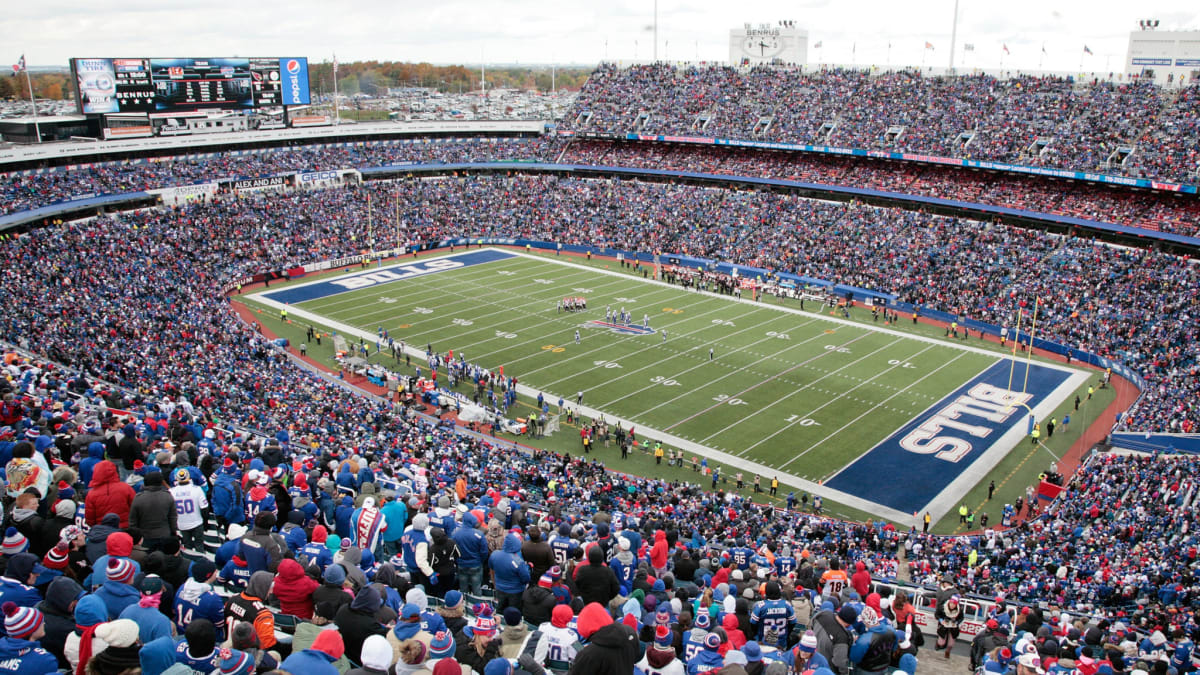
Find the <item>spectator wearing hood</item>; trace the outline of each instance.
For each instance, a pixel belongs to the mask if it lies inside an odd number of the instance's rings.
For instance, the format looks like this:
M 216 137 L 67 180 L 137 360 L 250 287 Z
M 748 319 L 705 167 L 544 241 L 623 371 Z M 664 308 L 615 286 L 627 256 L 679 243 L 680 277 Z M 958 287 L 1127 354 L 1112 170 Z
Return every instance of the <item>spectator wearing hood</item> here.
M 871 576 L 864 561 L 858 560 L 855 564 L 855 571 L 851 578 L 851 585 L 860 597 L 865 598 L 870 592 Z
M 604 607 L 595 602 L 585 606 L 579 614 L 577 629 L 586 646 L 579 651 L 571 668 L 572 675 L 590 675 L 632 673 L 635 665 L 642 657 L 642 651 L 635 632 L 623 623 L 615 622 Z
M 521 548 L 521 540 L 516 534 L 510 534 L 505 537 L 502 551 L 493 552 L 489 560 L 489 567 L 494 573 L 496 597 L 496 608 L 499 612 L 510 606 L 521 609 L 522 595 L 530 580 L 530 569 L 520 554 Z
M 142 671 L 141 675 L 191 675 L 191 669 L 177 662 L 175 652 L 176 642 L 170 637 L 161 637 L 143 645 L 139 653 L 139 660 Z
M 338 609 L 352 601 L 353 595 L 347 592 L 346 584 L 347 578 L 345 567 L 340 563 L 332 563 L 325 570 L 322 576 L 322 585 L 313 592 L 313 600 L 314 606 L 322 602 L 330 602 Z
M 274 615 L 267 606 L 267 602 L 275 576 L 268 572 L 260 571 L 253 574 L 243 592 L 228 599 L 225 604 L 224 614 L 227 626 L 237 622 L 252 622 L 263 649 L 271 649 L 277 642 L 275 635 Z
M 43 616 L 45 624 L 45 635 L 40 641 L 43 647 L 57 658 L 60 667 L 64 669 L 71 668 L 65 656 L 64 649 L 67 637 L 75 628 L 74 612 L 77 602 L 83 595 L 83 588 L 75 581 L 67 577 L 58 577 L 51 582 L 46 591 L 46 599 L 37 605 Z
M 619 594 L 620 588 L 617 576 L 609 566 L 604 563 L 604 551 L 597 545 L 587 548 L 587 556 L 588 564 L 576 567 L 575 578 L 575 585 L 584 604 L 598 603 L 606 607 Z
M 371 586 L 366 586 L 358 592 L 351 603 L 338 610 L 335 621 L 343 637 L 346 656 L 353 662 L 361 662 L 361 652 L 362 646 L 367 637 L 373 635 L 385 636 L 388 631 L 378 620 L 376 616 L 382 606 L 382 600 L 376 589 Z
M 120 518 L 116 513 L 108 513 L 96 525 L 92 525 L 86 535 L 85 554 L 89 564 L 94 566 L 99 559 L 107 554 L 109 537 L 121 531 Z M 129 548 L 132 550 L 132 540 Z
M 72 672 L 77 672 L 82 658 L 85 664 L 94 652 L 104 648 L 103 642 L 94 636 L 96 627 L 108 621 L 107 611 L 102 600 L 94 594 L 86 594 L 76 602 L 74 613 L 74 629 L 66 638 L 63 649 L 65 657 Z
M 310 648 L 323 631 L 337 631 L 337 626 L 333 622 L 338 608 L 328 602 L 315 604 L 312 621 L 302 621 L 296 624 L 292 645 L 293 652 Z M 339 673 L 344 673 L 352 667 L 344 654 L 333 662 Z
M 326 630 L 320 632 L 309 648 L 294 650 L 290 656 L 280 665 L 280 669 L 289 673 L 309 675 L 338 675 L 339 671 L 334 664 L 345 656 L 345 646 L 341 635 L 335 630 Z
M 306 568 L 314 568 L 319 577 L 333 560 L 333 554 L 326 545 L 328 538 L 328 530 L 322 525 L 318 525 L 313 528 L 310 540 L 301 547 L 297 557 Z
M 280 564 L 274 588 L 274 594 L 279 601 L 281 611 L 286 614 L 291 614 L 304 619 L 312 618 L 313 604 L 313 593 L 321 586 L 316 580 L 306 574 L 298 562 L 293 559 L 284 559 Z
M 79 465 L 79 480 L 85 485 L 90 485 L 93 477 L 95 468 L 101 463 L 105 461 L 104 456 L 104 448 L 103 443 L 96 441 L 91 441 L 87 447 L 87 456 L 82 459 Z
M 58 529 L 54 529 L 49 521 L 38 514 L 39 498 L 37 494 L 28 491 L 17 496 L 12 510 L 5 519 L 5 529 L 7 537 L 9 527 L 15 528 L 17 532 L 26 538 L 28 542 L 27 550 L 39 558 L 43 556 L 57 543 L 58 535 Z
M 526 530 L 527 540 L 523 542 L 521 549 L 522 558 L 531 566 L 531 578 L 536 580 L 548 571 L 555 565 L 554 553 L 549 543 L 545 540 L 545 536 L 540 527 L 531 524 Z
M 458 550 L 457 571 L 459 590 L 463 593 L 478 596 L 481 592 L 483 568 L 491 553 L 477 517 L 471 512 L 467 512 L 463 516 L 460 524 L 451 535 Z
M 111 462 L 102 462 L 96 465 L 85 501 L 86 522 L 90 527 L 99 524 L 101 517 L 111 513 L 118 516 L 118 528 L 128 527 L 131 507 L 136 495 L 132 487 L 122 481 L 118 474 L 117 466 Z
M 401 648 L 404 643 L 410 640 L 417 640 L 428 646 L 433 638 L 432 634 L 422 629 L 421 611 L 417 603 L 407 602 L 402 606 L 395 624 L 391 630 L 386 633 L 386 638 L 393 650 L 393 664 L 401 659 Z

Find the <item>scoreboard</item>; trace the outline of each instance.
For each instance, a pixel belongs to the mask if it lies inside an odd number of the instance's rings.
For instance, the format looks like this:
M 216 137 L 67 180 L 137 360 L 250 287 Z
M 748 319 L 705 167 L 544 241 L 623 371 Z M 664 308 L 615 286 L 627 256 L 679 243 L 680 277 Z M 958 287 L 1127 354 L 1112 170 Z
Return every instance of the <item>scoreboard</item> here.
M 78 58 L 70 61 L 77 88 L 77 104 L 80 114 L 92 114 L 127 112 L 178 112 L 208 109 L 239 110 L 310 103 L 307 59 L 302 57 L 236 58 Z

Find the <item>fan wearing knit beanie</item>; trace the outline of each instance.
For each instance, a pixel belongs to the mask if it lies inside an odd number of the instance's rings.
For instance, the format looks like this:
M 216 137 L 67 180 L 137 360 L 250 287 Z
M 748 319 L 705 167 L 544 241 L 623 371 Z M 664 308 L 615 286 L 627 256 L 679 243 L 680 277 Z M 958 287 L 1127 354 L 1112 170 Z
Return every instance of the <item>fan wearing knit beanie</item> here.
M 659 625 L 655 627 L 654 641 L 648 646 L 644 656 L 637 666 L 644 672 L 655 672 L 664 675 L 684 675 L 686 669 L 682 661 L 677 658 L 673 646 L 674 634 L 667 625 Z
M 45 635 L 43 614 L 33 607 L 20 607 L 11 601 L 4 602 L 0 609 L 3 613 L 6 637 L 0 639 L 0 663 L 4 662 L 19 663 L 21 672 L 32 674 L 55 673 L 58 668 L 57 659 L 42 648 L 38 641 Z
M 122 611 L 129 606 L 137 603 L 140 598 L 139 592 L 131 585 L 135 574 L 135 568 L 130 560 L 123 558 L 110 558 L 104 571 L 105 580 L 101 586 L 95 593 L 104 603 L 110 619 L 114 619 L 120 616 Z M 101 573 L 97 570 L 95 574 Z
M 210 673 L 221 666 L 221 657 L 216 648 L 217 644 L 217 637 L 216 630 L 212 622 L 206 619 L 198 619 L 188 624 L 184 634 L 185 639 L 178 644 L 175 651 L 177 661 L 197 672 Z
M 172 621 L 159 609 L 163 601 L 164 581 L 157 575 L 151 574 L 143 578 L 139 585 L 140 597 L 137 603 L 130 605 L 123 610 L 119 618 L 133 620 L 139 627 L 139 639 L 142 644 L 146 644 L 160 637 L 167 636 L 172 636 Z
M 85 667 L 86 675 L 119 675 L 128 671 L 140 669 L 140 645 L 138 641 L 138 625 L 131 620 L 120 619 L 97 626 L 94 635 L 108 645 L 104 650 L 92 657 Z

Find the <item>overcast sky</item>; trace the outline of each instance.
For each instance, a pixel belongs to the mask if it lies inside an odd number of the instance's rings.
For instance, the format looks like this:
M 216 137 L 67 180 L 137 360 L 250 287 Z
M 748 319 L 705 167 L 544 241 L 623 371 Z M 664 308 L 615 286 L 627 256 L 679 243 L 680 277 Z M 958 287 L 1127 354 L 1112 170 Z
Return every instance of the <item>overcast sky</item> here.
M 317 63 L 337 55 L 340 62 L 360 60 L 425 61 L 436 63 L 592 63 L 650 58 L 653 48 L 654 0 L 434 0 L 360 0 L 350 3 L 322 0 L 288 0 L 283 4 L 219 0 L 120 0 L 116 2 L 45 0 L 7 3 L 0 26 L 1 63 L 25 53 L 31 66 L 65 65 L 72 56 L 305 56 Z M 791 19 L 810 33 L 810 45 L 822 41 L 824 49 L 808 51 L 809 62 L 875 64 L 890 63 L 947 66 L 954 0 L 750 0 L 742 3 L 707 0 L 658 0 L 659 57 L 679 60 L 727 61 L 729 29 L 745 24 Z M 1045 44 L 1044 69 L 1073 70 L 1109 70 L 1121 69 L 1130 32 L 1141 18 L 1159 18 L 1162 29 L 1200 30 L 1200 4 L 1192 0 L 1117 2 L 1113 0 L 960 0 L 957 59 L 958 66 L 997 67 L 1006 43 L 1005 68 L 1037 68 Z M 973 43 L 976 51 L 964 55 L 962 44 Z M 1083 56 L 1085 43 L 1095 55 Z M 924 50 L 926 40 L 934 45 L 934 51 Z

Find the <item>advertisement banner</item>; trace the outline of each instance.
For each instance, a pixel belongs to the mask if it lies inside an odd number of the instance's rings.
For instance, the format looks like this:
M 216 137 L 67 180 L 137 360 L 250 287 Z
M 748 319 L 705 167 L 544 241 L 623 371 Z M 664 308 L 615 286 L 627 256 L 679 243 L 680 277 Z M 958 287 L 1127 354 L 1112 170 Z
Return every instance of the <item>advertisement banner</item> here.
M 279 72 L 282 79 L 282 98 L 281 103 L 286 106 L 297 105 L 306 105 L 310 103 L 309 80 L 307 58 L 301 57 L 285 57 L 279 59 Z
M 342 169 L 296 174 L 296 186 L 303 190 L 322 189 L 341 185 L 347 182 L 361 182 L 361 176 L 355 169 Z
M 159 194 L 165 204 L 176 204 L 197 199 L 208 197 L 216 194 L 218 187 L 218 183 L 204 183 L 201 184 L 181 186 L 159 190 L 151 190 L 152 193 Z
M 271 189 L 280 189 L 285 188 L 291 184 L 290 180 L 291 176 L 271 176 L 258 178 L 221 181 L 218 185 L 222 188 L 231 189 L 238 192 L 242 192 Z

